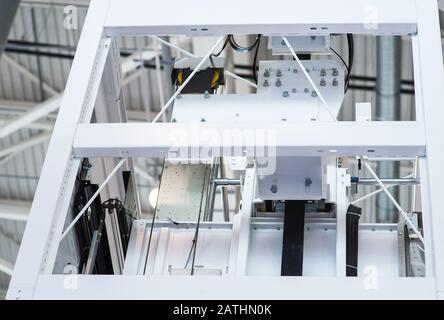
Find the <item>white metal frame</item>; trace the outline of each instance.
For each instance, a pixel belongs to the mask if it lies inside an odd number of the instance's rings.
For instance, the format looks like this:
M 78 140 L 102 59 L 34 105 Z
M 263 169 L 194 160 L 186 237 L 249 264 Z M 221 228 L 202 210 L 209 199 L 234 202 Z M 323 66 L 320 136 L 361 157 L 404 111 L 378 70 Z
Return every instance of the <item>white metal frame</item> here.
M 293 0 L 276 0 L 272 6 L 252 6 L 246 1 L 227 0 L 215 16 L 204 0 L 197 0 L 192 6 L 182 1 L 174 1 L 174 10 L 165 16 L 160 3 L 149 3 L 143 0 L 92 0 L 66 88 L 14 271 L 7 297 L 11 299 L 52 298 L 77 298 L 88 299 L 111 298 L 266 298 L 444 298 L 444 216 L 441 211 L 444 147 L 442 123 L 444 111 L 440 104 L 444 99 L 444 73 L 437 0 L 373 0 L 370 6 L 366 0 L 304 1 L 304 10 L 286 10 L 299 5 Z M 326 150 L 339 150 L 338 155 L 375 156 L 367 150 L 375 150 L 379 156 L 420 157 L 421 190 L 425 227 L 425 244 L 427 268 L 426 278 L 379 278 L 377 288 L 366 288 L 364 278 L 329 278 L 293 277 L 263 278 L 236 276 L 231 279 L 190 277 L 94 276 L 52 275 L 81 157 L 90 156 L 130 157 L 138 155 L 149 156 L 158 151 L 166 152 L 171 145 L 161 133 L 172 129 L 178 124 L 90 124 L 103 72 L 107 63 L 113 63 L 108 57 L 113 37 L 119 35 L 156 35 L 175 34 L 220 36 L 230 33 L 258 33 L 273 35 L 348 33 L 367 34 L 411 34 L 413 39 L 417 119 L 415 123 L 334 123 L 302 124 L 298 127 L 265 125 L 278 132 L 278 142 L 289 143 L 281 151 L 296 155 L 308 155 L 321 145 Z M 314 133 L 307 142 L 284 138 L 287 134 L 294 138 L 300 130 Z M 244 189 L 244 196 L 248 196 L 251 191 L 248 187 Z M 107 133 L 118 132 L 111 140 Z M 208 124 L 208 128 L 217 128 L 217 124 Z M 157 290 L 145 290 L 152 285 Z M 239 221 L 241 230 L 245 221 Z M 117 104 L 110 109 L 119 110 Z M 141 141 L 141 135 L 149 139 Z

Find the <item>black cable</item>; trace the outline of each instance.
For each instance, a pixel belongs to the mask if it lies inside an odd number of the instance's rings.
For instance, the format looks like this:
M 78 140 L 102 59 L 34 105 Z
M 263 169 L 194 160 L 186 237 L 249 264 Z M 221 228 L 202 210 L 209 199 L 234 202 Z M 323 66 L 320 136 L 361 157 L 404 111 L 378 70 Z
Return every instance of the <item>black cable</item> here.
M 233 49 L 237 51 L 242 53 L 246 53 L 251 51 L 259 44 L 261 37 L 261 35 L 257 35 L 256 39 L 252 45 L 245 47 L 240 46 L 235 40 L 233 35 L 229 35 L 228 38 L 229 38 L 229 42 Z
M 225 49 L 229 42 L 229 36 L 230 38 L 229 34 L 226 38 L 224 43 L 221 49 L 218 53 L 214 53 L 210 55 L 210 59 L 212 57 L 216 57 L 220 56 L 220 55 Z
M 330 49 L 342 62 L 346 68 L 347 70 L 347 75 L 345 81 L 345 92 L 347 92 L 349 87 L 349 83 L 347 83 L 349 78 L 350 78 L 350 70 L 348 65 L 345 61 L 343 57 L 335 50 L 331 47 L 330 48 Z
M 348 47 L 349 53 L 349 61 L 348 65 L 349 69 L 349 74 L 347 78 L 347 88 L 346 92 L 347 92 L 350 84 L 350 79 L 353 67 L 354 59 L 354 42 L 353 35 L 351 34 L 347 34 Z
M 258 55 L 261 39 L 261 35 L 258 35 L 258 40 L 257 44 L 256 49 L 253 60 L 253 77 L 257 85 L 258 82 L 257 71 L 257 63 Z
M 186 269 L 190 260 L 191 256 L 193 252 L 193 250 L 195 246 L 195 238 L 193 238 L 192 243 L 192 245 L 190 249 L 186 263 L 184 267 L 184 269 Z
M 208 168 L 206 168 L 205 171 L 205 176 L 203 184 L 201 200 L 199 211 L 198 219 L 193 240 L 193 243 L 191 247 L 190 251 L 185 267 L 186 269 L 189 262 L 192 253 L 192 257 L 191 274 L 192 276 L 194 273 L 195 256 L 196 256 L 198 236 L 202 211 L 203 196 L 207 180 L 206 175 Z

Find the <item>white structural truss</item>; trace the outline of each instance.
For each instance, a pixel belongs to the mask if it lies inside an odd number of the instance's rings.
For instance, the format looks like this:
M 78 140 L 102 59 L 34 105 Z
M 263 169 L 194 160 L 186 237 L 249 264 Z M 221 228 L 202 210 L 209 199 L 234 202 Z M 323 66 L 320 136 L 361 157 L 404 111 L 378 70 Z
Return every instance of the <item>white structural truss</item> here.
M 162 3 L 142 0 L 92 0 L 63 98 L 7 295 L 8 299 L 73 298 L 87 299 L 108 298 L 153 298 L 231 298 L 269 299 L 322 298 L 444 298 L 444 215 L 442 211 L 444 142 L 442 121 L 444 117 L 444 73 L 437 0 L 317 0 L 307 1 L 277 0 L 264 6 L 247 1 L 225 0 L 216 15 L 206 1 L 172 1 L 172 10 L 167 13 Z M 122 35 L 162 36 L 167 35 L 207 36 L 221 37 L 230 34 L 258 34 L 282 36 L 301 35 L 328 35 L 345 33 L 379 35 L 410 35 L 413 40 L 416 104 L 416 122 L 304 123 L 299 125 L 269 123 L 249 124 L 250 129 L 268 129 L 276 131 L 278 155 L 310 156 L 324 152 L 335 153 L 339 156 L 398 157 L 419 157 L 419 164 L 426 258 L 426 276 L 422 278 L 379 277 L 376 286 L 367 286 L 363 277 L 347 278 L 339 271 L 336 277 L 265 277 L 245 276 L 245 252 L 248 247 L 248 237 L 237 239 L 239 245 L 231 262 L 236 265 L 236 274 L 227 278 L 190 276 L 170 277 L 135 275 L 57 275 L 53 273 L 72 198 L 77 173 L 82 157 L 110 157 L 115 159 L 103 161 L 108 174 L 122 158 L 142 157 L 166 157 L 175 145 L 169 137 L 170 132 L 190 133 L 199 130 L 242 130 L 235 124 L 201 124 L 197 127 L 175 123 L 93 123 L 92 117 L 100 89 L 103 84 L 107 122 L 126 122 L 120 95 L 121 70 L 113 38 Z M 243 210 L 235 219 L 233 231 L 248 228 L 248 219 Z M 251 199 L 254 178 L 248 176 L 243 196 Z M 4 134 L 28 123 L 26 117 L 12 126 Z M 211 144 L 212 152 L 234 145 Z M 42 111 L 56 109 L 56 104 L 42 107 Z M 338 248 L 337 256 L 344 257 L 342 249 Z M 249 145 L 235 145 L 248 151 Z M 199 148 L 199 141 L 188 146 Z M 336 265 L 343 267 L 346 262 L 341 260 Z

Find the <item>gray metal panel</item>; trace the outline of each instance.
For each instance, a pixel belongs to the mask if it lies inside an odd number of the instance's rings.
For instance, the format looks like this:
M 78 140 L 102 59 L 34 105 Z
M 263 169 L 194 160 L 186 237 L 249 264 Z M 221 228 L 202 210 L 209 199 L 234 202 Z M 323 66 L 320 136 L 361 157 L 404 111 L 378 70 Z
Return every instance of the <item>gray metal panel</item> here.
M 156 220 L 163 220 L 171 219 L 175 221 L 197 221 L 200 213 L 201 219 L 203 218 L 207 192 L 209 183 L 210 166 L 203 164 L 178 164 L 166 163 L 164 167 L 159 192 L 156 209 Z

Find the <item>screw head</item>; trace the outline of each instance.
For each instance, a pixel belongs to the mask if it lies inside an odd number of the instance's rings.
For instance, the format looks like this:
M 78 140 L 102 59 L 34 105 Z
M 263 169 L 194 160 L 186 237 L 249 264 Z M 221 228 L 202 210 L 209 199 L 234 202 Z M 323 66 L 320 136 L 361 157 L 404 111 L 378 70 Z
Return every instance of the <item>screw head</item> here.
M 312 91 L 311 96 L 313 97 L 317 97 L 317 95 L 316 91 Z
M 282 83 L 280 79 L 277 79 L 275 85 L 277 86 L 275 87 L 279 87 L 283 84 Z
M 337 78 L 334 78 L 333 81 L 333 83 L 332 83 L 334 87 L 338 86 L 339 83 Z
M 297 93 L 297 89 L 295 88 L 293 88 L 292 91 L 292 93 Z
M 324 77 L 326 76 L 326 70 L 325 69 L 321 69 L 320 74 L 323 78 Z
M 270 190 L 272 193 L 276 193 L 278 189 L 276 185 L 277 184 L 273 184 L 270 189 Z
M 309 93 L 309 89 L 307 88 L 305 88 L 304 91 L 304 93 Z
M 276 76 L 279 77 L 283 76 L 282 75 L 282 72 L 279 68 L 276 72 Z
M 208 99 L 209 97 L 210 99 L 210 93 L 207 91 L 205 91 L 204 96 L 204 98 Z
M 269 85 L 269 84 L 268 80 L 265 80 L 263 84 L 264 87 L 268 87 Z
M 201 122 L 206 122 L 206 119 L 205 118 L 201 118 Z
M 289 92 L 287 91 L 283 91 L 283 97 L 285 98 L 289 97 Z
M 320 86 L 324 87 L 325 85 L 326 87 L 326 81 L 323 77 L 320 82 Z

